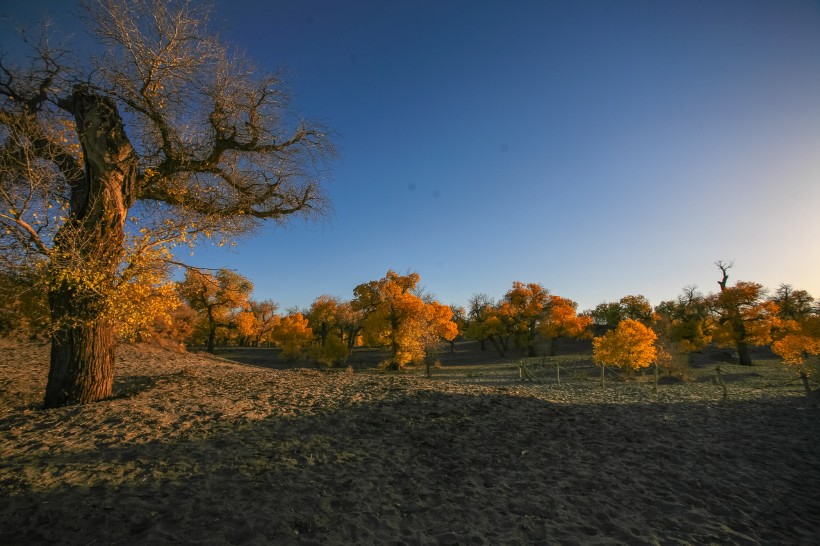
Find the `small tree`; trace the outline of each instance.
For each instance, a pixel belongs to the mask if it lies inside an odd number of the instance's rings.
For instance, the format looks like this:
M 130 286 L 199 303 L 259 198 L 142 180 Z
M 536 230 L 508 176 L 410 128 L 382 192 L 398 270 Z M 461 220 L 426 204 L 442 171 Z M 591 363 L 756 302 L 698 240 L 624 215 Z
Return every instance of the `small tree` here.
M 577 305 L 574 301 L 550 294 L 550 303 L 546 314 L 539 326 L 539 333 L 549 340 L 549 350 L 551 357 L 556 354 L 557 337 L 564 336 L 578 338 L 590 336 L 588 329 L 592 322 L 592 317 L 576 314 Z
M 348 350 L 348 353 L 353 351 L 353 349 L 361 344 L 361 332 L 363 325 L 363 313 L 361 309 L 354 309 L 351 301 L 344 301 L 338 305 L 336 317 L 337 321 L 336 325 L 339 338 L 344 342 Z
M 452 320 L 455 324 L 457 328 L 456 336 L 449 340 L 451 353 L 455 353 L 455 341 L 461 334 L 463 337 L 467 324 L 467 320 L 466 311 L 464 307 L 452 304 L 448 307 L 450 307 L 452 315 Z
M 308 320 L 300 313 L 296 312 L 283 317 L 272 333 L 272 338 L 274 342 L 282 348 L 281 357 L 288 361 L 296 360 L 302 353 L 303 349 L 311 343 L 314 334 L 312 330 L 309 326 Z
M 192 343 L 197 323 L 200 319 L 200 315 L 184 302 L 179 302 L 178 306 L 170 311 L 166 316 L 157 316 L 148 331 L 147 341 L 154 343 L 162 347 L 180 351 L 184 350 L 187 344 Z
M 433 335 L 450 340 L 457 334 L 457 327 L 452 321 L 452 312 L 448 307 L 433 301 L 426 302 L 419 294 L 418 285 L 420 278 L 415 271 L 401 276 L 391 270 L 382 279 L 361 284 L 354 289 L 355 298 L 352 303 L 353 309 L 363 311 L 363 334 L 366 343 L 376 346 L 390 347 L 391 357 L 384 365 L 389 369 L 400 369 L 409 363 L 422 361 Z
M 508 318 L 512 333 L 518 346 L 526 347 L 528 356 L 536 356 L 535 343 L 535 337 L 538 331 L 539 324 L 548 312 L 548 308 L 551 302 L 548 290 L 538 283 L 523 283 L 515 280 L 512 287 L 505 295 L 499 310 L 500 313 Z
M 609 331 L 604 335 L 593 339 L 593 361 L 601 367 L 601 386 L 605 385 L 605 367 L 609 365 L 628 370 L 637 370 L 648 366 L 655 360 L 657 353 L 655 343 L 657 336 L 652 329 L 633 319 L 626 319 L 621 321 L 615 329 Z
M 491 297 L 482 293 L 472 295 L 468 303 L 469 310 L 466 319 L 466 323 L 463 335 L 467 338 L 479 341 L 480 348 L 482 351 L 486 350 L 486 342 L 489 338 L 489 335 L 484 327 L 484 322 L 488 318 L 490 310 L 494 307 L 495 303 Z
M 226 269 L 221 269 L 215 274 L 189 269 L 186 273 L 185 280 L 179 286 L 180 295 L 191 307 L 202 315 L 206 322 L 208 330 L 206 351 L 213 354 L 217 328 L 226 328 L 231 325 L 230 318 L 233 311 L 244 309 L 248 303 L 249 297 L 253 289 L 253 284 L 247 279 L 239 274 Z
M 427 376 L 431 377 L 431 369 L 437 350 L 443 341 L 452 342 L 458 334 L 458 326 L 455 321 L 452 307 L 440 304 L 434 300 L 425 304 L 423 320 L 425 324 L 419 325 L 423 333 L 420 337 Z
M 259 347 L 262 343 L 271 341 L 271 334 L 279 322 L 280 318 L 276 312 L 278 309 L 278 304 L 271 300 L 258 301 L 251 299 L 248 304 L 248 310 L 253 315 L 255 328 L 253 335 L 253 345 Z
M 321 346 L 324 347 L 328 336 L 334 329 L 337 321 L 338 309 L 340 303 L 339 298 L 327 295 L 321 295 L 315 299 L 307 313 L 307 317 L 310 322 L 311 327 L 318 339 Z
M 808 357 L 820 355 L 820 316 L 807 316 L 798 321 L 796 320 L 785 321 L 782 327 L 780 338 L 772 344 L 772 351 L 782 358 L 783 364 L 796 370 L 802 381 L 808 395 L 811 391 L 809 380 L 811 374 L 807 363 Z
M 814 299 L 807 291 L 803 290 L 795 289 L 790 284 L 781 284 L 776 290 L 774 295 L 769 299 L 777 305 L 777 314 L 783 320 L 797 320 L 802 319 L 811 315 Z

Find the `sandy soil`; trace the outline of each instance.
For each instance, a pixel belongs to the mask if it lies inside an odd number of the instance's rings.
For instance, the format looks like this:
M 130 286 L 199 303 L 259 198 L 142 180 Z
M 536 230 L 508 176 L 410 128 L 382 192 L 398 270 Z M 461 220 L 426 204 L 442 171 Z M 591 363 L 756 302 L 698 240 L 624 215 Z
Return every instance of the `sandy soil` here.
M 721 404 L 719 389 L 705 381 L 666 386 L 655 396 L 647 383 L 614 384 L 603 391 L 592 379 L 554 384 L 520 384 L 511 372 L 505 381 L 483 381 L 480 373 L 449 379 L 367 373 L 326 373 L 310 370 L 274 370 L 235 364 L 216 358 L 127 346 L 120 348 L 115 398 L 98 404 L 45 411 L 38 408 L 46 377 L 48 348 L 42 345 L 3 346 L 0 367 L 0 544 L 818 544 L 820 536 L 820 409 L 796 387 L 771 393 L 762 388 L 734 388 L 731 400 Z

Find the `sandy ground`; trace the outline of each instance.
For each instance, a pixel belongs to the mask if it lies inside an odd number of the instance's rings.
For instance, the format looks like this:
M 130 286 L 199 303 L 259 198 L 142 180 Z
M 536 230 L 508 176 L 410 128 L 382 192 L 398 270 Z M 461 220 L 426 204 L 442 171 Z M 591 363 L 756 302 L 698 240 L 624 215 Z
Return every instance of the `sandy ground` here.
M 507 384 L 484 385 L 473 382 L 405 376 L 254 368 L 207 357 L 126 346 L 119 351 L 115 398 L 95 405 L 46 411 L 37 408 L 46 382 L 48 347 L 32 345 L 3 346 L 0 367 L 0 544 L 806 544 L 820 544 L 820 409 L 795 388 L 794 395 L 772 395 L 755 388 L 722 404 L 716 387 L 701 383 L 665 387 L 656 397 L 648 384 L 614 385 L 603 391 L 592 381 L 573 386 Z

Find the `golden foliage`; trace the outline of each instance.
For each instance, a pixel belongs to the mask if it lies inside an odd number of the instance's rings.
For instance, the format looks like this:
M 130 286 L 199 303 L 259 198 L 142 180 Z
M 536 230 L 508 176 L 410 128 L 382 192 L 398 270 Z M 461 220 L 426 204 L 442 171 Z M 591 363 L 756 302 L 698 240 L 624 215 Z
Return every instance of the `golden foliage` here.
M 420 279 L 418 273 L 410 273 L 403 276 L 389 270 L 384 278 L 359 285 L 354 290 L 355 299 L 351 302 L 353 310 L 359 310 L 364 313 L 363 326 L 364 342 L 369 345 L 390 347 L 392 353 L 390 362 L 386 363 L 387 367 L 401 368 L 411 362 L 417 362 L 423 359 L 426 352 L 433 348 L 441 340 L 451 340 L 458 334 L 458 327 L 452 320 L 452 310 L 447 306 L 434 301 L 427 303 L 414 292 Z
M 635 370 L 649 366 L 655 360 L 657 353 L 655 342 L 658 336 L 650 328 L 633 319 L 626 319 L 621 321 L 615 329 L 608 332 L 603 336 L 593 338 L 593 359 L 596 364 L 602 366 L 610 365 L 626 369 Z
M 221 269 L 215 274 L 188 268 L 184 281 L 178 287 L 180 295 L 193 309 L 213 317 L 218 320 L 225 320 L 233 309 L 243 309 L 248 303 L 250 295 L 253 289 L 253 285 L 248 279 L 237 273 L 226 269 Z
M 274 328 L 271 336 L 273 341 L 282 348 L 282 358 L 286 360 L 295 360 L 302 354 L 302 350 L 311 343 L 313 336 L 313 332 L 308 324 L 308 320 L 300 313 L 295 313 L 281 318 L 278 325 Z
M 777 327 L 778 320 L 777 311 L 777 305 L 771 301 L 763 301 L 764 290 L 761 284 L 750 282 L 738 281 L 734 287 L 727 287 L 714 297 L 714 306 L 718 314 L 717 324 L 712 333 L 712 338 L 715 343 L 724 347 L 736 345 L 740 342 L 752 345 L 764 345 L 771 342 L 772 329 Z
M 202 318 L 203 327 L 207 329 L 207 350 L 213 353 L 217 328 L 223 328 L 230 325 L 232 316 L 235 312 L 245 310 L 249 305 L 249 298 L 254 286 L 248 279 L 237 273 L 226 269 L 221 269 L 215 274 L 193 269 L 187 269 L 185 278 L 178 286 L 179 294 Z
M 539 331 L 545 338 L 553 338 L 561 336 L 578 337 L 586 337 L 591 335 L 588 330 L 593 321 L 592 317 L 584 315 L 580 316 L 576 314 L 577 305 L 574 301 L 555 295 L 550 295 L 547 311 L 539 326 Z
M 805 366 L 808 357 L 820 354 L 820 316 L 810 315 L 798 320 L 787 320 L 782 324 L 781 337 L 771 345 L 773 352 L 782 358 L 783 364 L 804 372 L 808 375 L 808 371 Z
M 317 363 L 322 364 L 327 366 L 331 366 L 344 363 L 347 359 L 350 353 L 347 343 L 337 334 L 330 334 L 326 337 L 324 346 L 315 342 L 312 354 Z

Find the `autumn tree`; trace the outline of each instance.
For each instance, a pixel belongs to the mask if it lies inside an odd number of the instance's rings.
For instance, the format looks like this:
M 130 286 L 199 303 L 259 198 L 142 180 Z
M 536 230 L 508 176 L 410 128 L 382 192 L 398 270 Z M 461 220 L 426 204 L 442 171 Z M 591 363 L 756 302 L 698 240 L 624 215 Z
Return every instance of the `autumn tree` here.
M 515 324 L 511 306 L 502 301 L 490 308 L 486 308 L 484 312 L 484 320 L 482 326 L 482 334 L 491 344 L 500 356 L 504 357 L 509 349 L 510 339 L 515 335 Z
M 432 375 L 432 369 L 436 361 L 436 356 L 443 341 L 452 343 L 458 334 L 458 326 L 454 319 L 452 307 L 441 304 L 432 299 L 425 302 L 423 315 L 416 319 L 415 329 L 418 333 L 414 361 L 423 360 L 428 378 Z
M 812 314 L 814 299 L 807 291 L 794 289 L 790 284 L 781 284 L 775 291 L 770 300 L 777 305 L 777 316 L 783 320 L 800 320 L 807 317 Z
M 283 349 L 281 355 L 283 359 L 290 361 L 296 360 L 302 353 L 305 347 L 309 345 L 313 338 L 313 332 L 309 326 L 308 319 L 298 312 L 294 312 L 281 318 L 278 324 L 274 329 L 272 333 L 272 338 L 275 343 Z
M 548 292 L 541 284 L 515 281 L 512 287 L 498 303 L 485 294 L 475 294 L 469 302 L 470 308 L 465 334 L 469 338 L 479 340 L 483 349 L 488 340 L 500 356 L 505 356 L 509 348 L 509 341 L 512 339 L 516 346 L 525 348 L 530 356 L 535 355 L 535 338 L 540 321 L 546 313 L 549 302 Z
M 457 328 L 457 335 L 450 340 L 450 351 L 455 353 L 455 341 L 458 336 L 464 334 L 467 324 L 467 316 L 465 308 L 455 304 L 450 304 L 450 308 L 452 315 L 452 320 L 455 324 Z
M 665 301 L 658 305 L 655 310 L 658 320 L 655 326 L 656 331 L 664 338 L 671 361 L 680 356 L 685 356 L 687 366 L 692 352 L 701 350 L 712 341 L 711 330 L 713 322 L 710 312 L 709 300 L 699 292 L 695 286 L 686 286 L 676 300 Z
M 648 366 L 656 359 L 657 351 L 655 344 L 657 337 L 654 331 L 637 320 L 631 319 L 623 319 L 616 328 L 599 337 L 593 338 L 593 361 L 601 367 L 601 382 L 604 387 L 606 365 L 613 366 L 628 370 L 637 370 Z
M 249 299 L 243 307 L 235 309 L 229 323 L 233 328 L 238 338 L 238 345 L 243 346 L 258 346 L 262 343 L 271 341 L 271 333 L 278 323 L 280 317 L 275 313 L 279 305 L 270 300 L 260 301 Z
M 230 318 L 229 324 L 235 333 L 237 346 L 244 347 L 250 346 L 251 342 L 256 330 L 256 321 L 254 316 L 247 307 L 235 311 Z
M 188 269 L 184 281 L 180 283 L 179 290 L 181 296 L 188 305 L 202 315 L 206 323 L 208 332 L 206 346 L 206 351 L 213 354 L 217 328 L 225 328 L 231 325 L 230 319 L 233 312 L 239 310 L 244 310 L 248 303 L 250 295 L 253 289 L 253 285 L 249 280 L 235 272 L 223 268 L 214 274 L 194 269 Z
M 339 336 L 345 344 L 349 353 L 361 343 L 361 332 L 363 324 L 363 314 L 361 309 L 354 309 L 351 301 L 343 301 L 337 306 L 336 325 Z
M 318 339 L 321 347 L 325 346 L 329 335 L 336 329 L 337 318 L 340 303 L 339 298 L 327 295 L 321 295 L 315 299 L 307 313 L 307 317 L 310 323 L 311 328 Z
M 390 269 L 384 278 L 359 285 L 354 289 L 353 309 L 363 311 L 363 333 L 365 342 L 371 345 L 389 347 L 391 352 L 390 360 L 384 364 L 389 369 L 400 369 L 409 363 L 421 361 L 433 338 L 437 336 L 449 340 L 456 336 L 457 328 L 452 321 L 452 312 L 448 307 L 433 300 L 426 302 L 419 294 L 418 285 L 420 278 L 415 271 L 401 276 Z
M 321 295 L 314 300 L 307 314 L 307 318 L 317 340 L 315 355 L 317 362 L 329 365 L 343 363 L 347 358 L 351 349 L 345 339 L 346 331 L 344 321 L 350 318 L 343 302 L 337 297 L 326 295 Z
M 197 323 L 200 319 L 199 314 L 183 301 L 179 301 L 178 305 L 166 314 L 156 316 L 153 323 L 147 331 L 145 337 L 141 339 L 168 349 L 183 351 L 187 344 L 193 343 Z
M 753 364 L 749 346 L 768 344 L 771 340 L 772 318 L 776 315 L 777 307 L 773 302 L 765 300 L 765 292 L 761 284 L 751 282 L 739 281 L 733 286 L 728 286 L 728 271 L 733 264 L 720 261 L 715 263 L 722 273 L 722 278 L 718 283 L 721 291 L 709 300 L 716 323 L 713 333 L 713 341 L 723 347 L 736 347 L 740 364 L 749 366 Z
M 485 322 L 490 315 L 495 305 L 494 300 L 486 294 L 482 293 L 472 295 L 468 302 L 468 309 L 464 333 L 465 337 L 479 341 L 481 351 L 486 350 L 486 342 L 491 338 L 488 330 L 485 326 Z
M 273 331 L 278 324 L 280 318 L 277 312 L 278 308 L 278 304 L 271 300 L 267 300 L 259 301 L 252 299 L 248 303 L 247 308 L 248 312 L 252 314 L 254 327 L 252 335 L 253 341 L 253 345 L 258 347 L 263 343 L 272 341 L 271 336 Z
M 548 307 L 551 302 L 548 291 L 542 285 L 535 283 L 523 283 L 515 280 L 512 287 L 505 295 L 498 309 L 499 314 L 508 318 L 511 329 L 518 345 L 526 347 L 528 356 L 535 356 L 535 338 L 538 331 L 538 326 L 548 311 Z
M 295 215 L 311 215 L 321 211 L 325 202 L 317 184 L 322 174 L 322 162 L 330 148 L 323 131 L 302 121 L 292 121 L 280 77 L 261 72 L 221 42 L 210 21 L 205 3 L 183 0 L 171 3 L 142 0 L 104 0 L 82 4 L 90 35 L 105 52 L 96 58 L 81 52 L 77 61 L 46 37 L 31 42 L 30 64 L 17 65 L 4 58 L 0 64 L 0 240 L 5 265 L 41 267 L 48 292 L 52 327 L 51 365 L 45 399 L 46 407 L 92 402 L 110 396 L 113 379 L 115 326 L 110 313 L 119 303 L 117 289 L 150 259 L 168 259 L 170 247 L 203 236 L 226 242 L 257 227 L 265 220 L 283 223 Z
M 808 363 L 810 357 L 820 355 L 820 316 L 814 315 L 806 315 L 798 319 L 785 320 L 781 327 L 779 338 L 772 345 L 773 352 L 782 358 L 783 364 L 796 370 L 802 381 L 807 394 L 811 393 L 811 388 L 809 382 L 810 373 Z
M 538 331 L 549 341 L 550 355 L 556 355 L 557 338 L 562 336 L 579 338 L 589 335 L 588 329 L 593 321 L 591 317 L 577 314 L 577 303 L 569 299 L 554 295 L 549 295 L 549 302 L 546 313 L 539 325 Z

